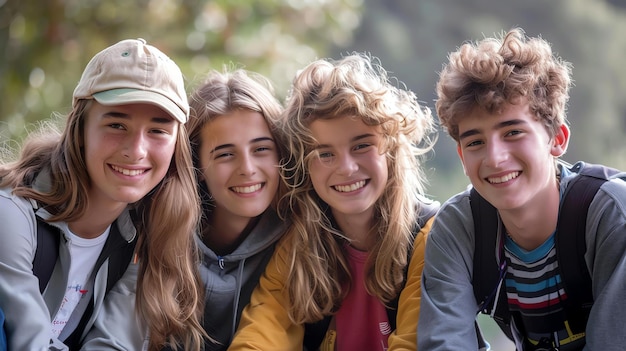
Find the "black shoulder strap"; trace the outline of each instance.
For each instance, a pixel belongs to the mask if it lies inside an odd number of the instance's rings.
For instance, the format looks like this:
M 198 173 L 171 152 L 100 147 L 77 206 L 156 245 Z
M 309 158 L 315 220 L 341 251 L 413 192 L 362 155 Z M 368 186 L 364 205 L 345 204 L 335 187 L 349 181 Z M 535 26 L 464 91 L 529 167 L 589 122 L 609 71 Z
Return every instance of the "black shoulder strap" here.
M 332 317 L 333 316 L 325 316 L 325 318 L 315 323 L 306 323 L 303 343 L 304 349 L 309 351 L 318 350 L 328 330 Z M 417 224 L 412 234 L 414 239 L 424 225 L 436 214 L 439 209 L 440 205 L 438 202 L 434 202 L 426 203 L 422 202 L 419 215 L 417 220 Z M 399 296 L 390 301 L 386 310 L 390 324 L 391 330 L 395 330 L 397 325 L 397 312 L 399 300 Z M 404 282 L 406 282 L 406 276 L 408 272 L 408 264 L 404 270 L 405 277 Z M 412 252 L 412 245 L 408 258 L 410 259 Z
M 116 221 L 111 224 L 111 230 L 109 236 L 106 241 L 102 251 L 96 262 L 95 269 L 101 266 L 106 259 L 108 259 L 108 274 L 106 292 L 108 293 L 115 284 L 123 275 L 126 271 L 134 253 L 134 249 L 137 241 L 137 238 L 130 242 L 126 241 L 121 235 Z M 78 349 L 81 342 L 83 332 L 93 312 L 93 297 L 85 312 L 73 332 L 63 341 L 71 350 L 75 348 Z
M 572 179 L 564 198 L 558 220 L 556 237 L 557 257 L 564 287 L 568 297 L 566 301 L 566 312 L 570 327 L 574 333 L 584 332 L 593 301 L 591 278 L 584 257 L 586 250 L 586 225 L 588 208 L 598 190 L 606 180 L 620 171 L 601 165 L 579 163 L 575 167 L 580 168 L 578 176 Z
M 44 291 L 55 267 L 58 258 L 60 239 L 60 233 L 59 229 L 47 223 L 37 215 L 37 246 L 33 263 L 33 274 L 39 278 L 39 287 L 41 294 Z
M 574 332 L 584 331 L 593 300 L 591 289 L 591 279 L 584 258 L 586 247 L 585 241 L 587 212 L 590 204 L 601 185 L 611 176 L 620 171 L 600 165 L 577 163 L 573 170 L 581 175 L 573 178 L 563 199 L 557 226 L 556 245 L 560 272 L 568 299 L 565 307 L 570 325 Z M 493 301 L 488 301 L 490 296 L 497 286 L 499 277 L 498 267 L 495 257 L 495 250 L 497 230 L 497 211 L 472 188 L 470 198 L 476 238 L 480 235 L 481 240 L 475 243 L 473 275 L 473 286 L 476 299 L 481 302 L 481 312 L 489 314 L 493 308 Z M 509 324 L 510 316 L 503 289 L 497 301 L 498 306 L 494 318 L 505 332 L 511 332 L 504 326 Z
M 474 225 L 475 240 L 473 266 L 473 279 L 472 283 L 475 297 L 481 308 L 481 313 L 490 313 L 493 306 L 493 294 L 498 283 L 499 275 L 498 265 L 495 254 L 496 249 L 498 226 L 497 210 L 488 202 L 473 188 L 470 191 L 470 201 Z
M 108 278 L 106 291 L 108 292 L 123 275 L 126 271 L 133 256 L 137 240 L 136 237 L 133 241 L 129 242 L 123 239 L 117 227 L 117 222 L 113 222 L 111 234 L 115 234 L 118 240 L 111 243 L 110 249 L 106 247 L 102 250 L 109 257 L 108 270 Z
M 499 266 L 496 257 L 496 251 L 498 227 L 498 218 L 496 208 L 483 198 L 473 187 L 470 191 L 470 202 L 474 224 L 474 235 L 473 278 L 472 282 L 475 298 L 479 305 L 479 312 L 486 314 L 491 314 L 495 303 L 497 313 L 492 316 L 502 331 L 512 340 L 512 335 L 509 327 L 510 317 L 506 295 L 503 288 L 500 294 L 496 294 L 500 276 Z M 478 341 L 479 346 L 484 346 L 482 338 L 478 336 Z M 475 327 L 478 335 L 480 334 L 480 327 L 475 322 Z

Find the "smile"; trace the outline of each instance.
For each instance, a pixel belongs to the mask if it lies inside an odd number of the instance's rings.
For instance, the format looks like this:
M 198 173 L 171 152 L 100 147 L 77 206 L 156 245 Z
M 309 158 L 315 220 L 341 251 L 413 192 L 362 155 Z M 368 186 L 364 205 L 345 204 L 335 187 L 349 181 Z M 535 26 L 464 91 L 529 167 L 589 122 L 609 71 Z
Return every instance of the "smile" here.
M 351 192 L 359 189 L 365 186 L 366 182 L 365 180 L 361 180 L 349 185 L 336 185 L 332 187 L 337 191 L 342 192 Z
M 241 187 L 237 186 L 231 188 L 234 192 L 244 194 L 252 193 L 257 191 L 262 188 L 262 183 L 260 183 L 250 186 Z
M 118 166 L 114 165 L 111 165 L 111 168 L 115 171 L 124 175 L 129 176 L 136 176 L 144 173 L 147 170 L 134 170 L 122 168 Z
M 489 178 L 487 179 L 489 183 L 493 184 L 497 184 L 506 182 L 512 179 L 514 179 L 518 177 L 520 173 L 519 171 L 515 171 L 517 172 L 512 172 L 504 176 L 500 177 Z

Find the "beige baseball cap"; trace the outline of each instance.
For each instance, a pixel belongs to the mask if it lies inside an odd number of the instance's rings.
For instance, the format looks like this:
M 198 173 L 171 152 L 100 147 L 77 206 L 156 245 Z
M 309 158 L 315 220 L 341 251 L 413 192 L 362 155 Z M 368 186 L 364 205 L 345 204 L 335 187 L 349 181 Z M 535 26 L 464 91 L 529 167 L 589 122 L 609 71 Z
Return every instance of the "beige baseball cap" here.
M 105 105 L 120 105 L 134 103 L 144 103 L 156 105 L 164 110 L 181 123 L 186 123 L 189 116 L 189 107 L 185 89 L 183 76 L 177 64 L 157 48 L 146 44 L 145 39 L 127 39 L 119 42 L 105 49 L 94 56 L 87 65 L 78 84 L 73 93 L 73 106 L 81 99 L 94 99 L 99 103 Z

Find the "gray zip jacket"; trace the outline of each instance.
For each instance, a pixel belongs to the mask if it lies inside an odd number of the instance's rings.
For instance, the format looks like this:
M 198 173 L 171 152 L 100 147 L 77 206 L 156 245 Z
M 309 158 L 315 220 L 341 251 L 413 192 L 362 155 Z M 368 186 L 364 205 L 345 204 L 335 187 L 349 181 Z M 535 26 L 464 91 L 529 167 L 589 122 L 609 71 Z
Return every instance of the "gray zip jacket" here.
M 476 349 L 478 337 L 474 325 L 478 307 L 472 288 L 472 273 L 475 235 L 472 214 L 469 201 L 469 190 L 456 195 L 444 203 L 437 215 L 426 246 L 425 263 L 422 280 L 422 294 L 420 316 L 417 333 L 418 349 L 431 351 L 446 350 L 466 350 Z M 594 303 L 587 324 L 585 350 L 623 350 L 626 340 L 624 329 L 626 322 L 626 206 L 626 183 L 620 179 L 614 179 L 603 184 L 590 205 L 587 219 L 586 238 L 587 250 L 585 257 L 592 280 Z M 560 189 L 562 195 L 570 182 L 578 174 L 570 172 L 561 164 L 562 174 Z M 626 173 L 620 173 L 621 178 L 626 179 Z
M 39 290 L 38 278 L 33 274 L 33 261 L 37 247 L 37 221 L 34 209 L 35 203 L 25 198 L 14 196 L 11 189 L 3 188 L 0 193 L 0 307 L 6 315 L 5 328 L 7 333 L 8 349 L 13 350 L 68 350 L 67 346 L 52 335 L 51 322 L 59 309 L 64 297 L 67 285 L 70 262 L 69 243 L 69 235 L 62 231 L 58 260 L 47 286 L 42 294 Z M 106 261 L 101 266 L 93 268 L 97 271 L 92 282 L 96 288 L 90 290 L 93 294 L 93 312 L 85 327 L 85 335 L 104 306 L 107 277 L 107 266 Z M 125 240 L 129 242 L 135 239 L 136 233 L 129 214 L 126 210 L 117 220 L 119 231 Z M 43 172 L 37 178 L 33 187 L 42 190 L 47 189 L 49 181 L 47 173 Z M 37 215 L 44 219 L 50 218 L 50 214 L 45 209 L 37 209 Z M 61 341 L 68 336 L 71 330 L 63 330 L 60 336 Z M 68 324 L 75 318 L 81 319 L 73 314 Z M 84 298 L 91 298 L 90 294 Z
M 208 341 L 205 345 L 205 351 L 226 350 L 231 342 L 240 320 L 242 310 L 250 302 L 250 297 L 274 251 L 275 245 L 286 229 L 286 224 L 279 219 L 275 211 L 268 209 L 262 215 L 259 221 L 246 238 L 235 251 L 225 256 L 219 256 L 200 241 L 200 246 L 203 256 L 203 260 L 200 271 L 205 287 L 205 309 L 203 325 L 209 336 L 221 343 L 215 344 Z

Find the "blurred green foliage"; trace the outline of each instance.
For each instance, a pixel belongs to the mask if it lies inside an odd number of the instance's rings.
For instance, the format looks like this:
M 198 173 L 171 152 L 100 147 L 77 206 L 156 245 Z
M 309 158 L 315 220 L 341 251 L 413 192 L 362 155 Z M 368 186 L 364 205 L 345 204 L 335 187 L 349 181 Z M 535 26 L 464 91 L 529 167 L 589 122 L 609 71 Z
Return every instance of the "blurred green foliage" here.
M 296 70 L 327 51 L 333 45 L 344 45 L 350 42 L 353 30 L 360 24 L 362 5 L 359 0 L 326 1 L 322 0 L 240 0 L 236 1 L 146 0 L 133 1 L 119 0 L 0 0 L 0 94 L 3 98 L 0 107 L 0 140 L 22 137 L 24 133 L 24 125 L 50 116 L 52 112 L 66 113 L 70 108 L 73 90 L 88 60 L 97 52 L 122 39 L 140 37 L 162 50 L 178 63 L 186 77 L 190 87 L 198 83 L 209 69 L 233 65 L 256 71 L 269 77 L 275 83 L 278 96 L 283 96 Z

